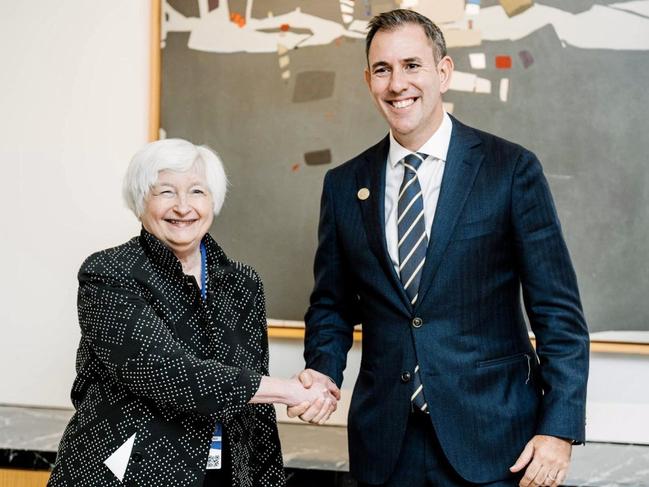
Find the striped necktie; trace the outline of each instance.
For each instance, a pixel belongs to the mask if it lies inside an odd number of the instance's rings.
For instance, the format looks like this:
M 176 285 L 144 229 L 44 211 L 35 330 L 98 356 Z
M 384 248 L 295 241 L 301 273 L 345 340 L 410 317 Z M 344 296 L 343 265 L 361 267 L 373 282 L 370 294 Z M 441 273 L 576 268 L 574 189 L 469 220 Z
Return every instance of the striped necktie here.
M 419 153 L 407 155 L 402 161 L 404 166 L 404 176 L 398 198 L 398 239 L 399 269 L 400 279 L 413 307 L 417 301 L 420 281 L 428 244 L 428 240 L 425 229 L 424 206 L 423 197 L 417 172 L 423 161 L 427 158 L 426 154 Z M 411 397 L 412 405 L 427 413 L 427 404 L 425 400 L 419 372 L 419 365 L 416 365 L 413 376 L 413 392 Z

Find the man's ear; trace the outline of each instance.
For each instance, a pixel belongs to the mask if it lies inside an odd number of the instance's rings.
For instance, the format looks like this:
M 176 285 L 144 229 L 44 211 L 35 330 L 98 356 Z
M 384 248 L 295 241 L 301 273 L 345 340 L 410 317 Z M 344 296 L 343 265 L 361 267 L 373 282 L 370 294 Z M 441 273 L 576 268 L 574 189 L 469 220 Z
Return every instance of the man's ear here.
M 364 73 L 365 81 L 369 89 L 370 88 L 371 90 L 371 74 L 368 68 L 365 68 Z
M 440 78 L 440 91 L 443 95 L 449 89 L 452 76 L 454 68 L 454 64 L 452 59 L 448 55 L 443 57 L 438 64 L 437 68 Z

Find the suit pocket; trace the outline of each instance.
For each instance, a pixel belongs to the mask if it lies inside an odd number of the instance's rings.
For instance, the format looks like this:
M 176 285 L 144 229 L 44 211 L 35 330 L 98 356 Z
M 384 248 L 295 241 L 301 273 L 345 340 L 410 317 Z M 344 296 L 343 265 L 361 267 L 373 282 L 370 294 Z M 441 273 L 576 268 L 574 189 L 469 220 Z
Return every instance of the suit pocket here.
M 453 240 L 463 240 L 481 237 L 497 231 L 499 227 L 499 225 L 497 221 L 489 219 L 490 220 L 483 220 L 465 223 L 459 223 L 457 226 L 453 236 Z
M 514 363 L 526 361 L 529 363 L 531 357 L 529 353 L 524 352 L 520 352 L 515 354 L 486 360 L 479 361 L 476 363 L 476 367 L 481 368 L 491 367 L 496 366 L 500 366 Z

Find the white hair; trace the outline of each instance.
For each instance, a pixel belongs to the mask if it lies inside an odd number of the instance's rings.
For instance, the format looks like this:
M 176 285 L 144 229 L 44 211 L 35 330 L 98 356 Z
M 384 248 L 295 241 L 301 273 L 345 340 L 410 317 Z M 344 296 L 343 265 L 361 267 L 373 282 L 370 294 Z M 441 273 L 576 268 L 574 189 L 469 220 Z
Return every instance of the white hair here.
M 223 205 L 227 189 L 227 179 L 221 159 L 215 152 L 206 146 L 197 146 L 186 140 L 177 138 L 153 141 L 146 145 L 135 154 L 130 163 L 125 176 L 123 186 L 123 196 L 127 206 L 139 219 L 144 211 L 144 202 L 152 186 L 156 183 L 160 171 L 168 170 L 176 172 L 186 172 L 197 166 L 204 171 L 208 189 L 212 196 L 214 216 L 218 215 Z

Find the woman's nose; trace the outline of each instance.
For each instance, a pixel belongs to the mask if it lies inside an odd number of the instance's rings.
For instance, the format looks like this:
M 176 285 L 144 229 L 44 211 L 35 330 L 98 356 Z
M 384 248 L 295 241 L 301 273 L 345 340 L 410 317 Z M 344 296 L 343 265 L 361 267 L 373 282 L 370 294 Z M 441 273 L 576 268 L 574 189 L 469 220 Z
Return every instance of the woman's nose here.
M 187 195 L 181 194 L 179 194 L 176 199 L 176 203 L 174 207 L 175 211 L 181 214 L 185 214 L 189 212 L 191 209 L 190 205 L 188 204 L 188 200 Z

